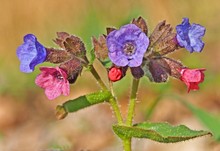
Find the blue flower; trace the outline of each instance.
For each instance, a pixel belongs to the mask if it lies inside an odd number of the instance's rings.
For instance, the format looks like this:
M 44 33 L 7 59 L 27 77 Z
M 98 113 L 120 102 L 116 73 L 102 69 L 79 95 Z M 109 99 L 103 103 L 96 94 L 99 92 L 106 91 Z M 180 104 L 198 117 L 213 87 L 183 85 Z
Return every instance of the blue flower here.
M 115 30 L 111 32 L 110 33 L 107 37 L 107 46 L 109 50 L 108 55 L 111 61 L 117 66 L 123 67 L 126 66 L 133 67 L 137 67 L 141 65 L 143 60 L 144 53 L 145 53 L 148 47 L 149 43 L 149 39 L 146 35 L 140 28 L 133 24 L 129 24 L 122 26 L 119 30 Z
M 47 55 L 45 47 L 38 42 L 36 37 L 32 34 L 28 34 L 24 36 L 24 43 L 20 46 L 17 49 L 17 55 L 21 63 L 20 65 L 20 69 L 22 72 L 29 73 L 34 71 L 35 66 L 45 61 Z
M 184 47 L 191 52 L 191 53 L 195 51 L 196 52 L 201 52 L 204 46 L 204 44 L 201 39 L 204 35 L 206 30 L 205 27 L 202 26 L 198 24 L 194 24 L 190 25 L 189 20 L 188 18 L 183 18 L 182 24 L 176 26 L 177 35 L 177 39 L 179 46 Z

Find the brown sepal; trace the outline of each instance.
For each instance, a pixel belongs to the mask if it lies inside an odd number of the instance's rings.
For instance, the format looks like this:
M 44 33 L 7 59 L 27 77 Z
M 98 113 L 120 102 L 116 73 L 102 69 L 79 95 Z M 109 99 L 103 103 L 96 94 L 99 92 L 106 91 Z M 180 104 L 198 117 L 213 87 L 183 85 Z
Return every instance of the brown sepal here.
M 171 24 L 166 24 L 166 23 L 165 19 L 164 21 L 160 22 L 156 27 L 153 32 L 150 36 L 150 47 L 153 51 L 153 55 L 155 52 L 156 54 L 165 55 L 172 52 L 176 49 L 178 49 L 178 44 L 176 40 L 176 33 L 173 33 L 173 28 L 169 25 Z
M 69 60 L 73 57 L 72 56 L 69 52 L 65 51 L 52 48 L 46 48 L 47 54 L 46 61 L 52 63 L 56 63 L 54 64 L 59 63 L 61 63 Z
M 94 50 L 96 58 L 103 61 L 104 60 L 107 58 L 108 58 L 108 50 L 106 42 L 106 37 L 105 39 L 104 35 L 102 35 L 98 37 L 100 38 L 96 39 L 95 37 L 92 37 L 92 41 L 94 48 Z
M 57 32 L 58 39 L 57 37 L 54 41 L 54 42 L 60 46 L 60 47 L 76 56 L 80 57 L 85 56 L 86 51 L 85 48 L 84 44 L 81 40 L 81 39 L 73 35 L 71 35 L 65 32 Z
M 178 79 L 181 77 L 181 73 L 180 72 L 182 68 L 185 68 L 184 64 L 183 66 L 182 63 L 179 61 L 178 61 L 165 57 L 163 57 L 163 60 L 167 62 L 166 63 L 169 65 L 170 71 L 170 76 L 174 77 Z
M 160 83 L 162 82 L 166 82 L 168 78 L 168 74 L 172 73 L 171 72 L 171 70 L 169 66 L 166 62 L 166 61 L 161 58 L 156 58 L 158 59 L 151 59 L 149 65 L 149 69 L 152 75 L 154 82 Z
M 68 77 L 68 81 L 71 83 L 74 83 L 76 80 L 78 76 L 81 72 L 83 68 L 82 64 L 80 60 L 78 58 L 74 57 L 74 58 L 64 63 L 60 64 L 60 66 L 59 67 L 63 69 L 67 72 Z
M 134 78 L 139 79 L 144 76 L 144 72 L 140 66 L 138 67 L 131 67 L 130 69 L 132 74 Z
M 141 17 L 136 18 L 138 19 L 133 19 L 131 23 L 136 25 L 137 26 L 147 35 L 148 33 L 148 28 L 146 23 L 144 19 L 140 16 Z
M 57 38 L 54 40 L 53 41 L 59 46 L 64 49 L 65 49 L 65 47 L 63 43 L 64 42 L 66 38 L 70 36 L 68 33 L 64 32 L 57 32 Z
M 111 32 L 117 29 L 112 27 L 107 27 L 107 29 L 106 27 L 107 35 Z
M 176 34 L 174 33 L 169 33 L 171 34 L 167 35 L 167 37 L 163 37 L 165 38 L 159 40 L 154 46 L 154 50 L 161 55 L 165 55 L 174 51 L 179 48 L 178 47 L 178 46 L 176 38 Z

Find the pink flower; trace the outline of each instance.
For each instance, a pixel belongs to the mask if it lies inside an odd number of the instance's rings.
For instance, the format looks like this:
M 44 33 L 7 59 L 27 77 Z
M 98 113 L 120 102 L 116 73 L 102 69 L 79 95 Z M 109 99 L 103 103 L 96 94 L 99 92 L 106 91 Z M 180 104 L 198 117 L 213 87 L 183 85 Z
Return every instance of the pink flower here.
M 199 88 L 198 84 L 204 81 L 204 73 L 202 73 L 206 70 L 204 69 L 192 69 L 184 68 L 180 71 L 181 75 L 180 80 L 181 80 L 186 84 L 188 88 L 188 92 L 190 92 L 190 90 L 198 90 Z
M 69 95 L 70 88 L 69 87 L 69 81 L 67 80 L 67 76 L 66 72 L 62 69 L 58 67 L 55 68 L 51 67 L 41 67 L 40 69 L 42 73 L 38 75 L 35 81 L 36 85 L 37 85 L 42 88 L 45 89 L 45 93 L 49 100 L 53 100 L 54 99 L 62 94 L 66 96 L 67 95 Z

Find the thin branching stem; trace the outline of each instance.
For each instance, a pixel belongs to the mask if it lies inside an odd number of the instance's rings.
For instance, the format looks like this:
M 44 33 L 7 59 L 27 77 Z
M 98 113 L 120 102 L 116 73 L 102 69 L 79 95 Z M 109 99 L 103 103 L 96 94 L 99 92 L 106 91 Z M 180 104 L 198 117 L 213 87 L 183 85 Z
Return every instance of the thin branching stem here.
M 114 113 L 118 122 L 118 124 L 123 124 L 123 118 L 122 118 L 118 103 L 117 102 L 115 95 L 114 97 L 114 93 L 113 88 L 111 83 L 110 86 L 110 91 L 112 96 L 109 100 L 109 102 L 111 105 Z M 93 66 L 94 65 L 90 65 L 90 67 L 89 67 L 92 74 L 95 78 L 100 86 L 103 90 L 108 90 L 107 86 L 105 84 L 102 80 L 97 72 Z

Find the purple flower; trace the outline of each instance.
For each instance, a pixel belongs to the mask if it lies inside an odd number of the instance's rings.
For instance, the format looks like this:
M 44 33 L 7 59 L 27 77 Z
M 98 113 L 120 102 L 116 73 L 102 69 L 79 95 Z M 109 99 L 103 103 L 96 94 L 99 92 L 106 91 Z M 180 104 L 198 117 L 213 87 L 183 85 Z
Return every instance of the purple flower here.
M 140 28 L 133 24 L 123 25 L 119 30 L 115 30 L 111 32 L 110 33 L 107 37 L 107 46 L 109 50 L 108 55 L 110 59 L 115 65 L 123 67 L 128 65 L 130 67 L 136 67 L 141 65 L 143 58 L 144 54 L 146 51 L 148 47 L 149 43 L 149 39 L 145 34 Z
M 20 46 L 17 49 L 17 55 L 21 63 L 20 66 L 20 71 L 28 73 L 33 72 L 36 65 L 41 63 L 45 61 L 46 57 L 46 51 L 45 47 L 38 42 L 36 37 L 32 34 L 28 34 L 24 36 L 24 43 Z
M 191 52 L 191 53 L 195 51 L 197 52 L 201 52 L 204 46 L 204 44 L 201 39 L 204 36 L 206 28 L 198 24 L 194 24 L 190 25 L 189 20 L 188 18 L 183 18 L 182 24 L 176 26 L 177 35 L 177 39 L 179 46 L 184 47 Z
M 58 67 L 55 68 L 51 67 L 40 67 L 40 69 L 42 73 L 38 75 L 35 81 L 36 85 L 40 86 L 41 88 L 45 89 L 45 93 L 49 100 L 53 100 L 54 99 L 62 94 L 66 96 L 67 95 L 69 95 L 70 88 L 69 86 L 69 82 L 67 79 L 67 73 L 62 69 Z

